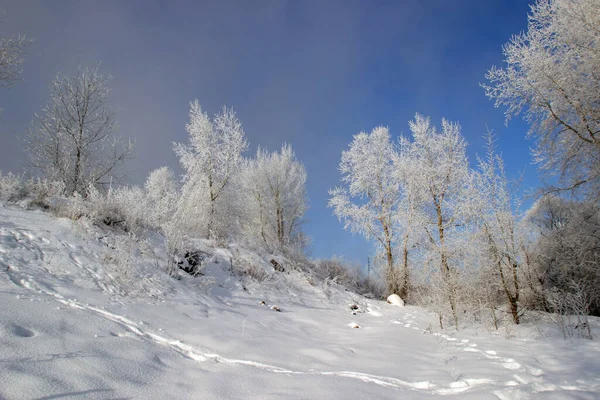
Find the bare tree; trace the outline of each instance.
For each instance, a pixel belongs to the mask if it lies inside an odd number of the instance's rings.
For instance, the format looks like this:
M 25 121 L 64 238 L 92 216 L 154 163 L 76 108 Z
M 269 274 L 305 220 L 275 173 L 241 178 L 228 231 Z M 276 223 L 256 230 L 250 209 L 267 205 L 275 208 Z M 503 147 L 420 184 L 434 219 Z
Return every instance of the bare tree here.
M 21 72 L 20 66 L 24 61 L 24 53 L 25 47 L 31 43 L 31 39 L 24 35 L 12 35 L 10 36 L 0 37 L 0 86 L 9 86 L 17 80 Z
M 80 68 L 77 75 L 71 76 L 58 75 L 52 83 L 50 101 L 42 110 L 42 114 L 36 114 L 31 127 L 26 136 L 28 160 L 33 167 L 40 169 L 46 177 L 64 183 L 67 193 L 84 193 L 90 185 L 99 186 L 107 183 L 114 177 L 115 169 L 131 156 L 133 148 L 133 142 L 123 140 L 115 136 L 117 125 L 114 112 L 107 103 L 110 91 L 107 86 L 108 78 L 100 74 L 97 69 Z
M 503 48 L 506 64 L 504 68 L 492 67 L 486 75 L 489 85 L 482 85 L 488 97 L 495 100 L 495 106 L 505 106 L 507 120 L 522 113 L 531 124 L 529 135 L 536 138 L 535 160 L 547 174 L 559 177 L 558 186 L 549 190 L 576 190 L 589 198 L 600 199 L 600 8 L 597 0 L 538 0 L 531 8 L 527 32 L 514 36 Z

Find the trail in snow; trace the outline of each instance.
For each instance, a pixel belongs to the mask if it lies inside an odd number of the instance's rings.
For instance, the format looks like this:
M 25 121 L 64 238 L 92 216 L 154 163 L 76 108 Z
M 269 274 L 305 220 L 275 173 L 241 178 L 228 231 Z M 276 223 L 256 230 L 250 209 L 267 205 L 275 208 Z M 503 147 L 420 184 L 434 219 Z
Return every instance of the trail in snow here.
M 543 369 L 529 365 L 524 365 L 509 357 L 502 357 L 494 350 L 486 350 L 479 348 L 478 344 L 473 342 L 469 339 L 458 339 L 447 334 L 436 332 L 429 332 L 434 336 L 444 341 L 448 344 L 467 352 L 480 354 L 487 359 L 500 365 L 511 372 L 516 372 L 511 376 L 515 379 L 504 382 L 503 386 L 507 387 L 508 389 L 497 390 L 493 392 L 499 399 L 506 400 L 514 398 L 515 394 L 514 389 L 519 386 L 526 386 L 531 387 L 533 392 L 547 392 L 559 389 L 570 391 L 592 391 L 597 389 L 596 385 L 580 380 L 577 385 L 558 385 L 545 379 L 545 373 Z M 415 315 L 408 313 L 403 316 L 403 321 L 397 320 L 391 322 L 406 328 L 410 328 L 420 330 L 415 324 Z M 451 384 L 451 387 L 456 388 L 478 384 L 493 383 L 489 380 L 483 379 L 468 380 L 470 379 L 463 379 Z M 444 389 L 440 389 L 438 394 L 447 394 Z
M 464 385 L 453 383 L 447 388 L 428 381 L 416 382 L 410 382 L 387 376 L 382 376 L 352 371 L 338 371 L 294 370 L 254 361 L 228 358 L 173 339 L 170 339 L 150 331 L 145 330 L 137 323 L 125 317 L 91 305 L 72 299 L 67 299 L 59 294 L 40 287 L 30 275 L 26 278 L 16 276 L 20 273 L 13 267 L 8 271 L 12 282 L 21 287 L 50 297 L 59 303 L 80 310 L 93 312 L 102 317 L 120 324 L 128 330 L 141 338 L 150 340 L 158 344 L 166 346 L 188 358 L 200 362 L 204 362 L 210 360 L 219 363 L 237 366 L 244 366 L 256 368 L 278 374 L 299 375 L 311 375 L 334 376 L 358 380 L 390 388 L 423 391 L 443 395 L 461 393 L 480 385 L 494 383 L 490 380 L 485 379 L 473 380 L 466 380 Z

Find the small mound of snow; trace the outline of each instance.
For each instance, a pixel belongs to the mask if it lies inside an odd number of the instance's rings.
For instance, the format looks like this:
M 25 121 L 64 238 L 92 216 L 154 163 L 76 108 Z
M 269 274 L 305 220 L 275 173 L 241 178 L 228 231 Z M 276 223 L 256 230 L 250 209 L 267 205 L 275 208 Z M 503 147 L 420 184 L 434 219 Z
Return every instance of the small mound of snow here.
M 387 303 L 389 303 L 389 304 L 401 307 L 404 307 L 404 302 L 401 297 L 396 294 L 393 294 L 387 297 Z
M 376 317 L 380 317 L 384 315 L 379 311 L 369 308 L 368 307 L 367 312 L 371 315 Z
M 356 322 L 352 322 L 348 324 L 349 327 L 354 328 L 360 328 L 360 324 L 359 326 Z

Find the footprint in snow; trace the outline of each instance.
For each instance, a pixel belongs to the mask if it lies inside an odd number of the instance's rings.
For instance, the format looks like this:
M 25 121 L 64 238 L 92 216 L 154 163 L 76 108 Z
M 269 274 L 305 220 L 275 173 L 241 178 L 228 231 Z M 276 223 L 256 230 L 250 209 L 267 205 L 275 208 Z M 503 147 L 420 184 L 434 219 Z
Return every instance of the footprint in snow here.
M 530 375 L 538 377 L 543 375 L 544 373 L 545 372 L 541 369 L 534 367 L 526 366 L 527 370 Z
M 12 328 L 12 333 L 16 336 L 24 338 L 28 338 L 36 336 L 35 332 L 22 326 L 18 325 L 13 325 Z
M 521 368 L 521 364 L 511 359 L 504 359 L 502 365 L 505 368 L 512 370 L 517 370 Z

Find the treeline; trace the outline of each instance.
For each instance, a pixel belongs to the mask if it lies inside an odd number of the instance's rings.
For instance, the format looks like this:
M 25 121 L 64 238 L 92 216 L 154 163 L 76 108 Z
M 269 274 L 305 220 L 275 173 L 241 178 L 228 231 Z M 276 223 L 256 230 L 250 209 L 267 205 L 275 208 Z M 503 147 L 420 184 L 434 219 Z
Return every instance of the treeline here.
M 513 37 L 503 48 L 505 66 L 490 68 L 483 86 L 487 96 L 506 109 L 507 120 L 522 114 L 530 124 L 529 136 L 537 142 L 532 156 L 549 183 L 539 189 L 536 204 L 528 211 L 521 210 L 518 192 L 506 176 L 501 156 L 494 152 L 494 137 L 489 133 L 487 154 L 479 159 L 476 168 L 469 168 L 459 125 L 443 120 L 440 129 L 418 114 L 410 124 L 411 136 L 392 141 L 387 128 L 379 127 L 370 132 L 357 134 L 340 160 L 343 186 L 331 191 L 330 205 L 347 229 L 360 233 L 375 243 L 384 262 L 387 291 L 397 293 L 415 303 L 426 305 L 438 313 L 441 326 L 448 319 L 457 327 L 461 318 L 489 319 L 496 328 L 505 318 L 519 324 L 526 310 L 542 310 L 554 312 L 566 336 L 577 326 L 585 336 L 592 337 L 585 315 L 600 315 L 600 78 L 600 30 L 600 13 L 596 0 L 539 0 L 531 7 L 527 31 Z M 568 321 L 570 315 L 578 316 L 573 324 Z
M 290 145 L 284 144 L 280 151 L 270 152 L 259 148 L 255 157 L 245 157 L 248 145 L 242 125 L 232 109 L 224 108 L 212 117 L 203 110 L 197 100 L 190 104 L 189 121 L 186 126 L 189 142 L 173 144 L 184 172 L 181 180 L 167 166 L 151 172 L 143 188 L 119 186 L 119 168 L 132 155 L 133 143 L 117 137 L 115 115 L 108 103 L 108 79 L 95 70 L 81 68 L 76 76 L 58 76 L 53 83 L 50 102 L 35 119 L 27 135 L 28 160 L 41 176 L 60 190 L 59 194 L 89 200 L 98 213 L 119 213 L 123 215 L 107 217 L 108 222 L 121 224 L 131 230 L 143 225 L 157 229 L 167 235 L 170 250 L 179 251 L 187 237 L 195 237 L 223 241 L 236 241 L 272 252 L 301 251 L 307 241 L 300 228 L 307 208 L 305 167 L 297 159 Z

